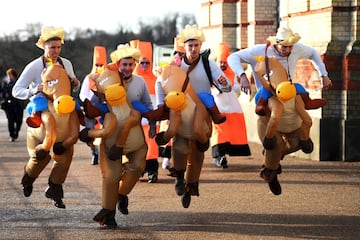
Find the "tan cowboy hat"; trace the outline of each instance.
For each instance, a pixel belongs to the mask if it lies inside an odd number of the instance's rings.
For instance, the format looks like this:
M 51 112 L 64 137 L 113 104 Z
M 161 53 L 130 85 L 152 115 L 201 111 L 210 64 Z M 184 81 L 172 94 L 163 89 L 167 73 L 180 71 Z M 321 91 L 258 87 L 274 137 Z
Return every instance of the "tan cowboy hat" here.
M 188 41 L 189 40 L 200 40 L 201 42 L 205 42 L 205 36 L 203 32 L 203 31 L 200 30 L 196 24 L 192 25 L 186 25 L 184 29 L 182 31 L 179 37 L 179 41 L 180 45 Z
M 284 46 L 291 46 L 293 45 L 300 40 L 301 37 L 300 37 L 298 33 L 293 33 L 293 32 L 289 27 L 285 26 L 280 26 L 278 29 L 276 36 L 270 36 L 268 39 L 268 41 L 270 41 L 272 45 L 277 44 Z
M 120 44 L 119 46 L 118 44 L 117 50 L 113 51 L 110 55 L 110 57 L 113 63 L 115 63 L 120 60 L 124 58 L 128 58 L 131 57 L 137 62 L 139 61 L 141 54 L 139 49 L 132 47 L 131 48 L 129 44 Z
M 36 46 L 42 49 L 44 49 L 44 46 L 45 42 L 52 38 L 57 37 L 61 39 L 61 43 L 64 44 L 64 29 L 61 27 L 53 27 L 43 26 L 41 30 L 41 35 L 38 40 L 36 44 Z

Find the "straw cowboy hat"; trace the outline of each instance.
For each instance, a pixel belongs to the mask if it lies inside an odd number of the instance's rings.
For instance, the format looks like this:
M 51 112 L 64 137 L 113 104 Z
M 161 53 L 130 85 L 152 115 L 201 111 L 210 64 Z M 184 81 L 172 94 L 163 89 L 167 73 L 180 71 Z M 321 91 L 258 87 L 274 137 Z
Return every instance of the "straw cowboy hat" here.
M 188 41 L 189 40 L 200 40 L 201 42 L 205 42 L 205 36 L 203 32 L 203 31 L 200 30 L 196 24 L 194 25 L 186 25 L 184 29 L 182 31 L 179 37 L 179 43 L 182 44 Z
M 300 37 L 298 33 L 293 33 L 293 32 L 289 27 L 285 26 L 281 26 L 278 30 L 276 36 L 270 36 L 268 39 L 268 41 L 270 41 L 272 45 L 277 44 L 284 46 L 291 46 L 293 45 L 300 40 L 301 37 Z
M 42 49 L 44 48 L 44 46 L 45 42 L 52 38 L 58 37 L 59 38 L 60 38 L 62 44 L 64 44 L 64 29 L 61 27 L 51 27 L 44 26 L 41 30 L 41 35 L 38 40 L 36 44 L 36 46 Z
M 110 57 L 113 63 L 115 63 L 120 60 L 126 58 L 132 58 L 136 61 L 134 62 L 139 62 L 140 57 L 141 55 L 140 50 L 134 47 L 132 47 L 128 44 L 120 44 L 119 46 L 118 44 L 117 50 L 113 51 L 110 55 Z

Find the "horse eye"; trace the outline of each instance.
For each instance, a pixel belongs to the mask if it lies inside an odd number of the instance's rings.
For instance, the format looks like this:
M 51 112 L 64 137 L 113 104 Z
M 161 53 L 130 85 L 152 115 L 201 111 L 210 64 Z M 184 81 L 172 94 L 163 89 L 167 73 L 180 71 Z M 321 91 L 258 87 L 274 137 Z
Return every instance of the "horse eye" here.
M 268 74 L 264 74 L 263 77 L 268 81 L 269 81 L 268 76 L 272 76 L 273 75 L 273 71 L 271 69 L 270 72 Z
M 48 84 L 49 87 L 52 87 L 58 83 L 60 81 L 57 79 L 56 79 L 49 81 Z

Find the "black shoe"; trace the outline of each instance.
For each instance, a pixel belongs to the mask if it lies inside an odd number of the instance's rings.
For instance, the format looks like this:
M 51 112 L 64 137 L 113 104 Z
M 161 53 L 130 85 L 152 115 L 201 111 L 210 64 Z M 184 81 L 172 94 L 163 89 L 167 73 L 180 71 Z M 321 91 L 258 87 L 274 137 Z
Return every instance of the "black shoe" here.
M 60 200 L 54 200 L 54 206 L 59 207 L 57 208 L 65 209 L 66 207 L 62 200 L 63 199 L 58 199 Z
M 33 183 L 35 180 L 35 178 L 31 177 L 25 172 L 24 171 L 23 179 L 22 177 L 21 183 L 23 187 L 23 193 L 25 197 L 29 197 L 32 193 L 33 189 Z
M 120 194 L 118 198 L 118 209 L 122 214 L 127 215 L 128 213 L 128 199 L 127 195 L 122 195 Z
M 263 168 L 260 173 L 260 177 L 264 179 L 268 184 L 271 191 L 274 195 L 280 195 L 281 193 L 281 186 L 278 180 L 277 175 L 282 173 L 282 169 L 280 164 L 277 170 L 272 170 L 268 168 L 264 167 Z
M 281 186 L 278 180 L 277 175 L 275 175 L 274 179 L 270 182 L 268 184 L 271 191 L 274 195 L 280 195 L 281 193 Z
M 23 186 L 23 193 L 25 197 L 29 197 L 32 193 L 33 189 L 33 185 L 29 185 L 27 186 Z
M 61 184 L 56 184 L 52 183 L 49 179 L 48 184 L 49 185 L 45 191 L 45 196 L 48 198 L 53 200 L 54 202 L 54 206 L 58 207 L 59 208 L 65 209 L 66 207 L 62 200 L 63 196 L 64 196 L 63 189 Z
M 154 172 L 148 172 L 148 183 L 153 183 L 157 182 L 158 178 L 158 173 Z
M 224 156 L 222 156 L 220 160 L 220 164 L 222 168 L 227 168 L 228 167 L 227 162 L 228 164 L 226 157 Z
M 196 183 L 187 183 L 186 186 L 186 192 L 188 192 L 191 194 L 189 195 L 195 196 L 199 196 L 199 182 L 194 182 Z
M 191 196 L 190 192 L 185 192 L 183 196 L 182 197 L 181 202 L 182 200 L 182 205 L 184 208 L 188 208 L 190 206 L 191 200 Z
M 184 175 L 184 171 L 176 171 L 175 188 L 175 192 L 176 192 L 178 196 L 182 196 L 185 192 L 185 184 Z
M 92 155 L 91 164 L 93 165 L 97 165 L 98 163 L 98 154 L 94 153 Z
M 104 227 L 112 228 L 116 228 L 117 226 L 117 224 L 115 218 L 115 211 L 110 210 L 106 209 L 102 209 L 94 216 L 93 220 L 99 223 L 101 227 L 106 226 Z
M 220 157 L 213 158 L 213 162 L 215 166 L 221 168 L 219 167 L 226 168 L 228 167 L 227 162 L 228 164 L 226 157 L 224 156 L 218 156 Z
M 115 219 L 115 217 L 114 217 L 107 219 L 105 222 L 105 227 L 110 228 L 115 228 L 117 227 L 117 223 Z

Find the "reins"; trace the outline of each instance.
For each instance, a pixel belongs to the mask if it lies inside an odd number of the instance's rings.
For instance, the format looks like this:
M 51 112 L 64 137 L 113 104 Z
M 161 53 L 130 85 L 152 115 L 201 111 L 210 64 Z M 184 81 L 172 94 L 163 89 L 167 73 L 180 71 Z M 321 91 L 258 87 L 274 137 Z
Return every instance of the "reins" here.
M 268 41 L 267 40 L 265 51 L 265 61 L 266 73 L 267 79 L 269 83 L 269 85 L 273 92 L 276 93 L 276 89 L 272 86 L 270 79 L 270 74 L 269 59 L 267 53 L 268 47 L 270 46 L 270 42 Z
M 188 69 L 186 73 L 186 77 L 182 87 L 182 90 L 180 91 L 185 92 L 186 89 L 189 82 L 189 73 L 193 70 L 200 60 L 200 56 L 192 63 L 191 64 Z

